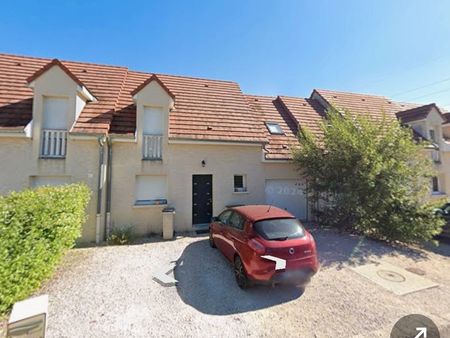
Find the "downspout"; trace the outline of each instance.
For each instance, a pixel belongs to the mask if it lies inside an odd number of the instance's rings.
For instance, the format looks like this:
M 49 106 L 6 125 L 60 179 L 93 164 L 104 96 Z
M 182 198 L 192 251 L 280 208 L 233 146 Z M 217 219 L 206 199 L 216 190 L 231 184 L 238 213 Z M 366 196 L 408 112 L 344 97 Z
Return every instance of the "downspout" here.
M 106 206 L 105 229 L 105 238 L 106 240 L 109 236 L 111 232 L 111 200 L 112 178 L 112 140 L 108 136 L 107 141 L 108 146 L 107 167 L 106 190 Z
M 98 183 L 97 200 L 96 223 L 96 244 L 100 244 L 100 234 L 101 222 L 102 200 L 102 194 L 104 183 L 104 146 L 106 139 L 105 135 L 98 138 L 99 148 L 99 156 L 98 179 Z

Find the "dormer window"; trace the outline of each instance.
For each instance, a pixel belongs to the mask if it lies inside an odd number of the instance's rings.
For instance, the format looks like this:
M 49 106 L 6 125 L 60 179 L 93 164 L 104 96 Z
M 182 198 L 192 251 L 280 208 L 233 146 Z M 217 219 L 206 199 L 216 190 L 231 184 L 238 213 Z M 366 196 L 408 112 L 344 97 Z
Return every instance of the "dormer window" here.
M 61 97 L 43 97 L 43 111 L 42 120 L 41 157 L 46 158 L 64 158 L 66 154 L 67 140 L 68 116 L 68 99 Z
M 272 122 L 266 122 L 266 126 L 270 133 L 272 134 L 279 135 L 283 135 L 284 133 L 281 127 L 278 123 Z
M 67 140 L 68 130 L 75 124 L 87 102 L 95 102 L 96 98 L 72 72 L 62 63 L 58 60 L 54 59 L 38 70 L 34 74 L 27 78 L 28 86 L 33 89 L 34 93 L 33 104 L 33 115 L 30 134 L 36 134 L 40 135 L 40 147 L 39 156 L 42 158 L 65 158 L 66 154 Z
M 136 106 L 136 132 L 139 144 L 142 139 L 142 160 L 154 160 L 161 161 L 163 157 L 164 144 L 164 135 L 167 135 L 167 129 L 169 113 L 174 106 L 175 97 L 159 78 L 155 75 L 152 75 L 135 89 L 131 93 Z
M 163 112 L 161 108 L 153 107 L 144 107 L 143 130 L 143 160 L 162 160 L 163 128 Z

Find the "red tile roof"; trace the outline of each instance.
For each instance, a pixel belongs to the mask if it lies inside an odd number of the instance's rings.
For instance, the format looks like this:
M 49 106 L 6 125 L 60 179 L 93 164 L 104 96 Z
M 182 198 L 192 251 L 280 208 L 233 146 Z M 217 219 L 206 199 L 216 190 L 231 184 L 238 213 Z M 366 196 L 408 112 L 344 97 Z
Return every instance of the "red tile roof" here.
M 242 93 L 238 84 L 234 82 L 131 71 L 124 67 L 103 65 L 0 54 L 0 129 L 23 129 L 31 119 L 32 111 L 33 91 L 27 85 L 27 80 L 31 81 L 51 67 L 58 65 L 76 82 L 86 87 L 98 101 L 87 103 L 72 129 L 76 133 L 109 133 L 127 136 L 134 136 L 136 125 L 136 108 L 131 96 L 155 79 L 174 98 L 175 104 L 169 116 L 169 138 L 174 139 L 241 142 L 253 142 L 265 144 L 265 158 L 269 160 L 282 160 L 291 159 L 291 149 L 297 145 L 297 128 L 308 127 L 316 136 L 321 137 L 319 124 L 325 113 L 320 100 L 355 113 L 368 113 L 372 116 L 379 118 L 383 112 L 391 116 L 412 119 L 422 116 L 427 106 L 394 102 L 381 96 L 315 89 L 309 99 L 283 96 L 274 97 L 247 95 Z M 284 131 L 284 135 L 269 134 L 264 122 L 277 122 Z M 319 101 L 312 98 L 316 96 L 320 97 Z
M 0 55 L 0 126 L 3 128 L 10 128 L 23 129 L 31 119 L 32 111 L 32 98 L 33 92 L 27 85 L 26 79 L 48 62 L 47 60 L 32 58 L 26 59 L 8 55 Z
M 410 103 L 405 103 L 393 101 L 383 96 L 346 92 L 335 91 L 320 89 L 314 89 L 311 98 L 316 93 L 322 98 L 330 104 L 334 106 L 338 109 L 347 110 L 354 113 L 368 114 L 374 118 L 381 118 L 383 113 L 394 118 L 397 112 L 413 108 L 421 105 Z
M 106 66 L 87 63 L 83 63 L 62 61 L 61 63 L 96 97 L 98 101 L 88 103 L 81 113 L 72 130 L 73 132 L 90 133 L 104 133 L 108 131 L 114 109 L 127 69 L 123 67 Z M 33 90 L 27 86 L 27 80 L 47 65 L 53 62 L 49 59 L 0 54 L 0 128 L 14 127 L 18 129 L 25 127 L 32 117 Z
M 298 132 L 298 125 L 292 117 L 281 104 L 280 100 L 275 97 L 250 95 L 245 95 L 248 103 L 258 117 L 260 126 L 263 128 L 265 135 L 269 142 L 264 148 L 265 155 L 265 159 L 270 160 L 283 160 L 292 159 L 292 148 L 298 145 L 298 141 L 296 136 Z M 267 122 L 275 122 L 282 128 L 284 135 L 271 134 L 265 124 Z
M 300 128 L 306 128 L 310 130 L 316 137 L 321 137 L 323 134 L 320 128 L 320 121 L 324 118 L 325 114 L 324 109 L 316 100 L 303 98 L 283 96 L 279 96 L 279 99 L 282 104 L 295 120 L 298 124 Z
M 83 110 L 71 132 L 88 133 L 99 133 L 134 134 L 136 121 L 136 110 L 131 93 L 143 87 L 150 80 L 155 78 L 152 73 L 130 71 L 124 67 L 109 66 L 87 63 L 63 61 L 53 61 L 49 59 L 0 54 L 0 124 L 0 128 L 10 127 L 23 128 L 31 119 L 33 91 L 27 87 L 27 79 L 32 79 L 56 64 L 60 65 L 85 86 L 97 98 L 98 102 L 89 102 Z M 170 112 L 169 138 L 200 140 L 263 143 L 267 141 L 264 132 L 246 101 L 237 83 L 228 81 L 213 80 L 158 74 L 156 77 L 175 98 L 175 108 Z

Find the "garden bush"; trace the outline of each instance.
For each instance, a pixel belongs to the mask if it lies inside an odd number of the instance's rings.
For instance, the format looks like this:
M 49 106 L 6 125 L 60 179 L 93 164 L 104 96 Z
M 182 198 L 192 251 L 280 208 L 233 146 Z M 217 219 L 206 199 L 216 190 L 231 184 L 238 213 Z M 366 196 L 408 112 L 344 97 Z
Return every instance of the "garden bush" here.
M 0 314 L 6 312 L 15 302 L 25 298 L 40 286 L 41 282 L 50 276 L 60 260 L 67 250 L 75 245 L 75 240 L 81 235 L 81 228 L 86 219 L 85 211 L 90 197 L 90 190 L 85 184 L 72 184 L 58 187 L 43 187 L 16 192 L 0 198 Z
M 134 238 L 133 231 L 133 227 L 130 225 L 124 225 L 113 229 L 111 234 L 110 235 L 107 240 L 108 244 L 113 245 L 126 245 L 130 243 L 133 239 Z
M 428 241 L 441 232 L 444 221 L 436 216 L 431 205 L 427 201 L 431 191 L 431 177 L 435 175 L 429 153 L 425 148 L 431 144 L 415 140 L 411 129 L 402 125 L 394 118 L 380 113 L 381 119 L 371 118 L 369 114 L 355 115 L 347 111 L 339 111 L 332 107 L 327 113 L 327 119 L 321 123 L 321 136 L 318 137 L 306 128 L 301 128 L 299 135 L 300 147 L 294 151 L 294 159 L 308 186 L 307 195 L 321 223 L 388 241 L 415 242 Z

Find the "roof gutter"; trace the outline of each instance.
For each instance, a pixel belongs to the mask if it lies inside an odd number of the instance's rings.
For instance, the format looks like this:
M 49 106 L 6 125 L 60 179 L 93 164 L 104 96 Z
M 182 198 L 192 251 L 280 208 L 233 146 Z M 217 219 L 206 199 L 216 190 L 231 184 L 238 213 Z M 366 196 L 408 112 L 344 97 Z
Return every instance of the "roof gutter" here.
M 4 130 L 0 129 L 0 137 L 4 137 L 21 138 L 29 138 L 23 129 L 19 130 Z
M 260 146 L 268 143 L 268 141 L 254 141 L 224 140 L 204 140 L 184 138 L 169 138 L 168 144 L 193 144 L 216 145 L 231 145 L 252 146 Z

